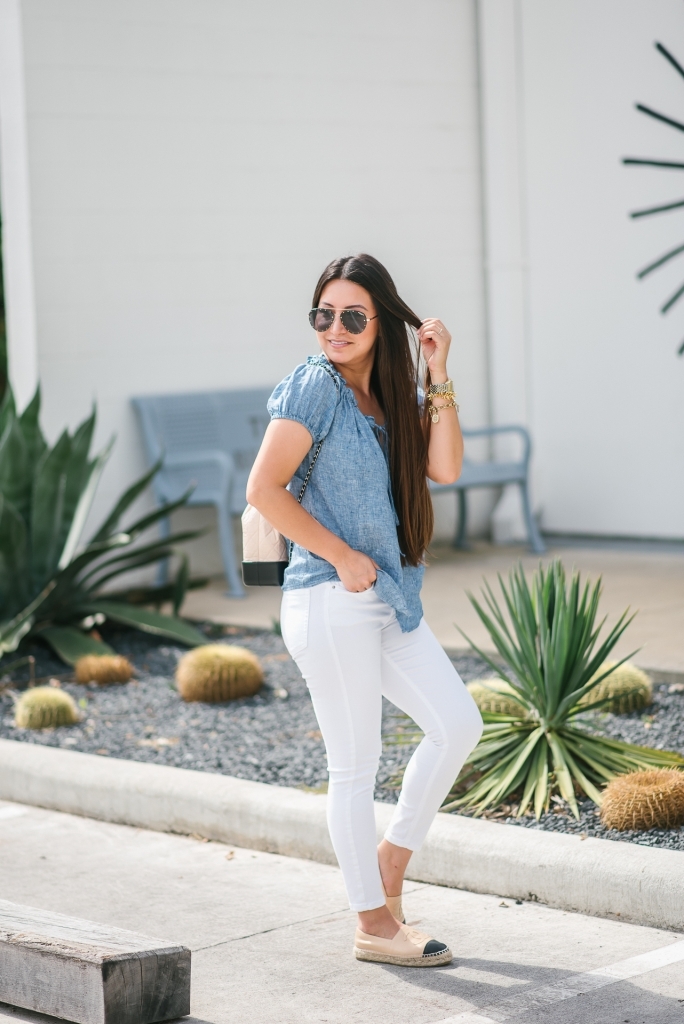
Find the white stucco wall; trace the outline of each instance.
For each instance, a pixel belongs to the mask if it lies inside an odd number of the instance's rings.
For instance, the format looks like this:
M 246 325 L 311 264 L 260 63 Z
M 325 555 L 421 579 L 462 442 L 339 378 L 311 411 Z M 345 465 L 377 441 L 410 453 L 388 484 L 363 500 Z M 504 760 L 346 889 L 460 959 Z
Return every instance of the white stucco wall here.
M 137 428 L 128 400 L 132 394 L 275 383 L 316 346 L 305 319 L 316 278 L 329 259 L 351 251 L 368 250 L 386 263 L 405 297 L 422 316 L 440 315 L 455 333 L 453 367 L 465 421 L 475 425 L 487 420 L 487 382 L 483 306 L 475 25 L 473 0 L 349 0 L 343 7 L 327 0 L 238 4 L 211 0 L 22 0 L 39 365 L 48 434 L 81 420 L 96 399 L 99 413 L 98 445 L 115 431 L 118 442 L 97 498 L 97 516 L 144 467 Z M 452 501 L 440 513 L 443 528 L 450 528 Z
M 544 527 L 551 530 L 593 534 L 683 538 L 684 534 L 684 359 L 675 354 L 684 337 L 684 299 L 663 317 L 658 309 L 684 281 L 684 254 L 639 283 L 635 272 L 684 241 L 684 209 L 631 221 L 627 212 L 684 198 L 684 171 L 623 167 L 622 157 L 646 157 L 684 162 L 684 134 L 634 111 L 636 100 L 684 122 L 684 80 L 653 48 L 658 39 L 684 64 L 684 6 L 677 0 L 523 0 L 519 3 L 524 132 L 525 202 L 527 213 L 530 412 L 536 442 L 535 483 Z
M 32 249 L 38 358 L 49 435 L 82 419 L 97 399 L 99 445 L 114 431 L 119 437 L 97 501 L 96 517 L 144 466 L 129 397 L 136 393 L 273 383 L 316 346 L 305 320 L 314 281 L 328 258 L 364 248 L 386 261 L 404 295 L 421 315 L 441 315 L 455 333 L 453 368 L 465 425 L 512 418 L 529 422 L 535 440 L 534 495 L 545 528 L 563 533 L 684 537 L 684 360 L 674 354 L 684 335 L 684 300 L 663 318 L 657 308 L 684 280 L 684 255 L 640 283 L 634 272 L 683 240 L 684 210 L 631 222 L 627 211 L 684 196 L 682 172 L 626 168 L 619 161 L 627 154 L 684 160 L 684 135 L 634 111 L 637 99 L 684 121 L 684 81 L 652 47 L 658 38 L 684 62 L 681 0 L 408 0 L 349 2 L 342 8 L 327 0 L 234 4 L 204 0 L 0 0 L 0 16 L 18 9 L 23 37 L 28 165 L 23 256 Z M 490 161 L 484 179 L 489 250 L 483 262 L 479 108 Z M 484 103 L 478 93 L 477 9 L 485 38 Z M 452 529 L 454 504 L 448 497 L 437 510 L 441 534 Z M 485 270 L 488 276 L 489 343 L 485 332 Z M 478 498 L 480 526 L 491 496 Z M 217 568 L 214 548 L 200 568 Z

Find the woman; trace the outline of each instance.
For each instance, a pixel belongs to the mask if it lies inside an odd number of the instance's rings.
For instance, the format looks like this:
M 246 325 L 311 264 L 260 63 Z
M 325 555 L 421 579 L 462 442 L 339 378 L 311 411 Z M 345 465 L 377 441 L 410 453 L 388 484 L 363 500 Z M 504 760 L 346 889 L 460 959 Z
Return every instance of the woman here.
M 409 966 L 433 966 L 451 961 L 449 946 L 405 926 L 401 904 L 402 882 L 411 853 L 421 845 L 434 816 L 483 730 L 479 712 L 455 669 L 423 619 L 420 598 L 424 556 L 434 525 L 427 479 L 449 484 L 460 476 L 463 446 L 453 388 L 445 365 L 452 337 L 439 319 L 420 320 L 399 297 L 390 275 L 376 259 L 364 254 L 332 261 L 315 288 L 310 321 L 323 351 L 298 367 L 276 388 L 268 404 L 271 421 L 249 479 L 247 498 L 273 526 L 292 541 L 292 555 L 285 575 L 281 620 L 284 642 L 307 682 L 327 752 L 329 774 L 328 821 L 332 842 L 358 922 L 354 950 L 356 958 Z M 426 734 L 408 763 L 396 811 L 378 848 L 372 798 L 380 754 L 382 695 L 410 716 Z M 427 369 L 425 402 L 419 386 L 408 326 L 415 327 Z M 297 500 L 308 473 L 309 481 L 301 504 Z

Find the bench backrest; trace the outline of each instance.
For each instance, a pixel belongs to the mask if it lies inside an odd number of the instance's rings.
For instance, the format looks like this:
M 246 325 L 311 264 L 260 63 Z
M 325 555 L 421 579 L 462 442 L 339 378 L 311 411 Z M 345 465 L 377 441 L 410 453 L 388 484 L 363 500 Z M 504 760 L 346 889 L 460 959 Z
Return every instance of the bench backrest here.
M 230 455 L 235 467 L 235 511 L 241 511 L 240 506 L 249 473 L 269 421 L 266 405 L 273 387 L 261 388 L 142 396 L 131 399 L 140 419 L 147 457 L 151 464 L 163 456 L 183 456 L 220 450 Z M 206 477 L 205 470 L 194 475 L 194 479 Z M 198 489 L 205 495 L 209 487 L 204 486 Z

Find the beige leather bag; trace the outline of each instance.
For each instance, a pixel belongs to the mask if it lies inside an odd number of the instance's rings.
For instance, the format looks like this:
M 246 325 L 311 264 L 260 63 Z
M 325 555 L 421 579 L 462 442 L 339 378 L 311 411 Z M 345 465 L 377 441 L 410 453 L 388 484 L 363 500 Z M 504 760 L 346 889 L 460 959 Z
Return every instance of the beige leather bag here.
M 287 544 L 284 537 L 251 505 L 247 505 L 242 517 L 243 551 L 244 558 L 243 563 L 280 562 L 288 562 Z
M 287 542 L 283 535 L 270 524 L 256 508 L 248 504 L 242 516 L 243 550 L 243 558 L 242 567 L 243 581 L 246 586 L 282 586 L 290 555 Z M 320 441 L 317 447 L 297 501 L 301 504 L 314 467 L 324 441 Z

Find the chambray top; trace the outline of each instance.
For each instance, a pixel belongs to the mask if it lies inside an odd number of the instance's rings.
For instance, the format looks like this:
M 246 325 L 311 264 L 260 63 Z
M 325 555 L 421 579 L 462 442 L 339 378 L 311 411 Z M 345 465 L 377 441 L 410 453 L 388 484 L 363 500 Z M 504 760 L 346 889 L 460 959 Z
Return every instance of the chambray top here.
M 319 522 L 354 548 L 374 559 L 380 567 L 375 588 L 378 597 L 393 608 L 403 633 L 417 628 L 422 617 L 420 594 L 424 571 L 423 567 L 402 566 L 396 527 L 398 521 L 392 497 L 385 428 L 376 424 L 373 417 L 362 415 L 352 391 L 325 356 L 321 354 L 296 367 L 275 389 L 268 403 L 271 419 L 287 419 L 301 423 L 311 434 L 313 445 L 287 488 L 298 498 L 318 442 L 324 441 L 302 502 L 303 507 Z M 293 590 L 339 579 L 334 565 L 294 543 L 289 565 L 285 572 L 283 590 Z

